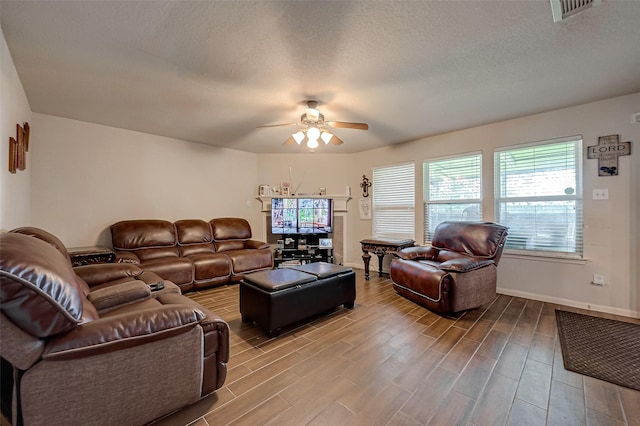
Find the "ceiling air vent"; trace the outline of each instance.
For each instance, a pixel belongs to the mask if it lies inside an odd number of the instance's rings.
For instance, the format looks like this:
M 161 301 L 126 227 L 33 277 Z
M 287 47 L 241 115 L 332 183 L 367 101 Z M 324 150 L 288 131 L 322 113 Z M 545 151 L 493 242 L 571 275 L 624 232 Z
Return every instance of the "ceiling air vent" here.
M 550 0 L 553 18 L 554 22 L 560 22 L 568 17 L 600 4 L 602 0 Z

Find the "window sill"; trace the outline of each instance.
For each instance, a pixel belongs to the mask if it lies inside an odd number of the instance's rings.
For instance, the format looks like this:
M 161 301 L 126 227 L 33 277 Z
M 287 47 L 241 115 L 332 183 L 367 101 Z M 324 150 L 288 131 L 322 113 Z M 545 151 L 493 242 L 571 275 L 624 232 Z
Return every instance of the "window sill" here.
M 589 260 L 578 255 L 562 254 L 557 254 L 542 252 L 532 252 L 528 253 L 518 252 L 508 252 L 505 250 L 502 257 L 504 258 L 524 260 L 535 261 L 550 262 L 583 265 L 589 262 Z

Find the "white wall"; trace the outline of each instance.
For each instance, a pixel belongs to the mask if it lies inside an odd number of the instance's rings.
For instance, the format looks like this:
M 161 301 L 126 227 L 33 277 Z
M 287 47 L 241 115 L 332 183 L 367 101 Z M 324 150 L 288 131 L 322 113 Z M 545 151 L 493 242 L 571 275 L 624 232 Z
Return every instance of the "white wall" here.
M 32 166 L 31 157 L 34 147 L 26 155 L 26 169 L 12 174 L 8 170 L 8 146 L 10 137 L 16 138 L 16 125 L 29 122 L 32 128 L 32 115 L 25 92 L 18 76 L 3 34 L 0 30 L 0 67 L 1 71 L 0 86 L 0 230 L 8 230 L 23 225 L 29 221 L 29 196 Z
M 431 137 L 408 143 L 368 151 L 348 156 L 338 156 L 313 154 L 281 156 L 259 156 L 259 183 L 273 184 L 291 163 L 318 170 L 331 170 L 329 174 L 315 173 L 304 180 L 307 187 L 327 186 L 341 194 L 345 185 L 352 185 L 353 198 L 348 205 L 348 244 L 345 263 L 362 268 L 359 240 L 371 237 L 371 220 L 359 220 L 358 209 L 359 185 L 363 173 L 370 177 L 374 166 L 414 161 L 416 165 L 416 241 L 422 242 L 422 161 L 427 159 L 475 151 L 483 152 L 483 212 L 485 220 L 494 220 L 493 189 L 493 151 L 498 147 L 582 134 L 584 153 L 584 261 L 574 262 L 519 258 L 505 255 L 500 263 L 498 286 L 503 293 L 561 303 L 630 316 L 640 316 L 640 301 L 638 275 L 639 221 L 640 141 L 640 124 L 631 123 L 631 113 L 640 112 L 640 93 Z M 597 144 L 598 136 L 619 134 L 622 141 L 632 141 L 632 155 L 619 158 L 619 176 L 598 177 L 596 160 L 586 160 L 586 147 Z M 592 189 L 609 189 L 609 201 L 595 201 L 591 199 Z M 593 273 L 604 275 L 608 284 L 604 288 L 590 285 Z M 375 257 L 371 269 L 378 268 Z
M 119 220 L 136 219 L 163 219 L 172 221 L 192 218 L 208 220 L 215 217 L 233 216 L 247 218 L 253 227 L 260 227 L 260 207 L 256 200 L 257 158 L 255 154 L 221 148 L 35 113 L 33 145 L 37 146 L 32 158 L 31 225 L 41 227 L 55 234 L 69 247 L 111 243 L 108 227 Z
M 261 154 L 258 158 L 258 184 L 266 184 L 272 186 L 277 186 L 284 181 L 291 181 L 297 192 L 311 194 L 316 193 L 320 187 L 326 187 L 328 195 L 345 195 L 345 186 L 348 185 L 349 170 L 353 156 L 344 154 L 323 154 L 319 152 L 306 154 Z

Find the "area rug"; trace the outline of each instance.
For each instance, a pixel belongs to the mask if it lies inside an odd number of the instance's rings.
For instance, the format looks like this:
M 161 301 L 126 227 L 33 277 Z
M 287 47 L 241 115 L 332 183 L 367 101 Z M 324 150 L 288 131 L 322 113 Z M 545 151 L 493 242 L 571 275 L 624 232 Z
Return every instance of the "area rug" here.
M 555 310 L 556 318 L 565 369 L 640 391 L 640 324 L 635 324 L 559 310 Z

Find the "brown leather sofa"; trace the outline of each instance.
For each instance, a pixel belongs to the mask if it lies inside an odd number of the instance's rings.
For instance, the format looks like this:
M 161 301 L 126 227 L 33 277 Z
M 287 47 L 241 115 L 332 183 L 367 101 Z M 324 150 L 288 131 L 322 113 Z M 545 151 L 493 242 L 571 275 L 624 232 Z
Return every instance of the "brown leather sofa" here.
M 180 220 L 174 223 L 162 220 L 129 220 L 119 222 L 111 226 L 112 242 L 117 262 L 137 264 L 144 271 L 152 272 L 178 285 L 183 292 L 200 289 L 242 280 L 245 273 L 273 268 L 273 254 L 268 244 L 252 239 L 251 227 L 245 219 L 237 218 L 216 218 L 208 222 L 196 219 Z
M 496 296 L 497 266 L 503 251 L 508 229 L 501 225 L 489 222 L 450 222 L 441 222 L 436 228 L 431 246 L 421 246 L 402 249 L 397 253 L 398 258 L 392 259 L 390 273 L 394 288 L 397 293 L 429 309 L 439 313 L 457 312 L 478 307 L 493 300 Z
M 166 280 L 164 289 L 152 292 L 143 279 L 154 280 L 159 278 L 131 264 L 88 265 L 74 269 L 64 246 L 56 237 L 36 228 L 21 228 L 0 235 L 0 324 L 2 368 L 2 411 L 17 425 L 85 424 L 102 425 L 123 424 L 142 425 L 192 403 L 221 387 L 225 381 L 229 354 L 229 327 L 221 318 L 180 293 L 178 287 Z M 89 278 L 89 285 L 78 273 Z

